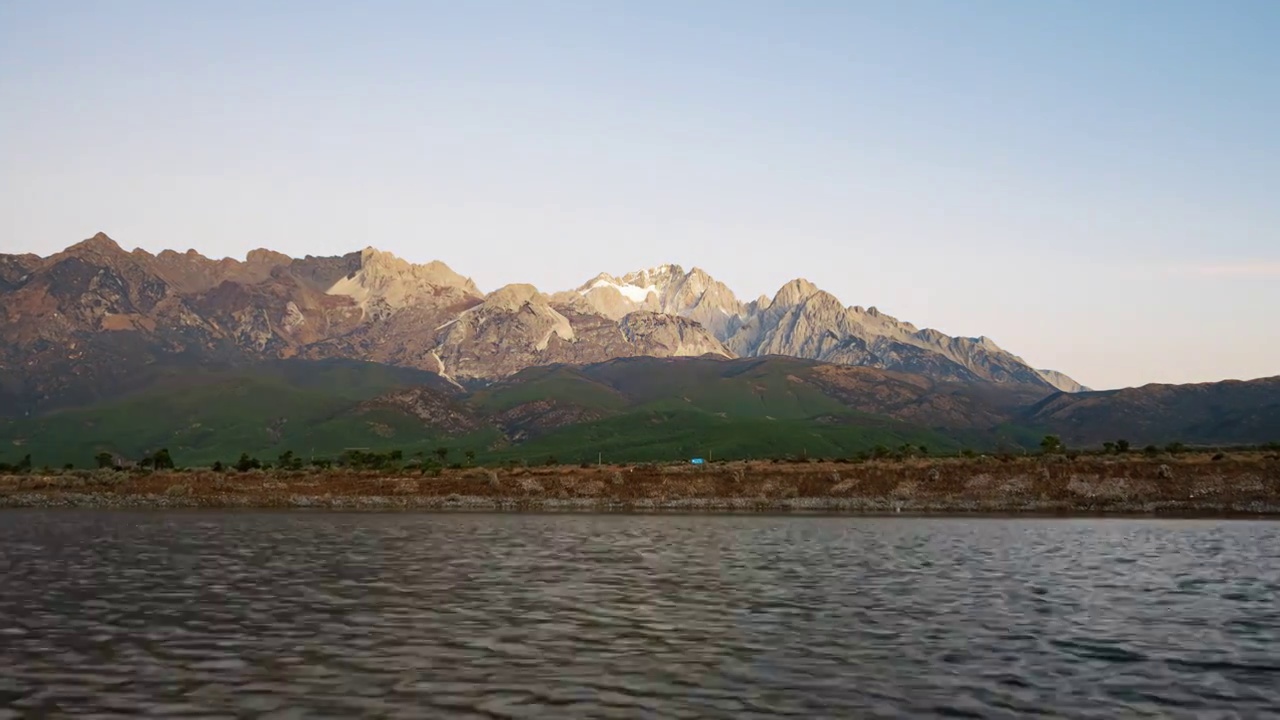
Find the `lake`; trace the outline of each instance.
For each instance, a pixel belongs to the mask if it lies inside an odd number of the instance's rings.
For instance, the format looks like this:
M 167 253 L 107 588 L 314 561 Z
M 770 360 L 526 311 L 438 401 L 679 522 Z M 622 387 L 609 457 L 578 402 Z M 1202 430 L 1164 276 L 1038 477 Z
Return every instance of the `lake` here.
M 37 511 L 0 511 L 0 717 L 63 715 L 198 717 L 610 718 L 923 717 L 1263 717 L 1280 709 L 1280 523 L 1227 521 L 863 518 L 707 515 L 443 514 Z

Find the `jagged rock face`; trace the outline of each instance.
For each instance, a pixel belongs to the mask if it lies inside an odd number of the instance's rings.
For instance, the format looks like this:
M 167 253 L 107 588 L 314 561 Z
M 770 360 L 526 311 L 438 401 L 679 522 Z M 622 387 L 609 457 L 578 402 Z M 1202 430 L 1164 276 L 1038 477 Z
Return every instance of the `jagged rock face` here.
M 434 352 L 437 346 L 436 334 L 433 330 L 453 318 L 458 310 L 468 306 L 463 305 L 459 308 L 415 307 L 404 308 L 385 318 L 373 319 L 364 316 L 361 309 L 353 306 L 355 317 L 355 329 L 300 348 L 297 356 L 311 359 L 334 358 L 350 358 L 421 369 L 439 373 L 443 367 Z
M 163 355 L 195 353 L 222 358 L 227 350 L 215 330 L 139 258 L 122 251 L 113 241 L 101 234 L 35 264 L 27 258 L 4 263 L 27 271 L 16 286 L 7 288 L 0 297 L 0 369 L 6 376 L 5 385 L 11 389 L 15 411 L 35 402 L 54 401 L 64 396 L 93 397 L 104 388 L 126 388 L 131 375 Z
M 249 284 L 227 281 L 195 297 L 194 304 L 197 310 L 237 345 L 253 353 L 273 357 L 289 357 L 298 353 L 301 348 L 331 337 L 344 335 L 356 329 L 363 319 L 363 313 L 347 299 L 326 294 L 295 275 L 291 266 L 281 265 L 264 282 Z
M 665 265 L 627 274 L 619 278 L 604 273 L 580 287 L 575 293 L 599 313 L 616 320 L 632 312 L 645 311 L 677 315 L 695 320 L 719 339 L 726 338 L 739 328 L 749 309 L 736 298 L 730 289 L 697 267 L 686 273 L 679 265 Z
M 513 285 L 494 292 L 482 303 L 464 312 L 441 328 L 437 351 L 445 374 L 458 380 L 494 379 L 508 376 L 526 367 L 558 363 L 582 364 L 638 355 L 679 356 L 713 353 L 727 356 L 727 352 L 704 328 L 685 318 L 646 312 L 631 313 L 616 323 L 604 315 L 584 312 L 569 305 L 553 306 L 549 298 L 528 285 Z
M 437 354 L 444 364 L 444 371 L 448 376 L 468 379 L 504 377 L 530 365 L 539 364 L 538 358 L 571 355 L 566 346 L 572 345 L 576 335 L 571 323 L 530 285 L 509 285 L 489 295 L 482 303 L 461 313 L 457 318 L 446 323 L 439 338 Z
M 602 274 L 573 291 L 546 296 L 530 285 L 509 285 L 485 296 L 472 281 L 438 261 L 417 265 L 371 247 L 341 256 L 292 258 L 269 250 L 254 250 L 243 260 L 206 258 L 193 251 L 127 252 L 102 233 L 52 256 L 0 255 L 0 380 L 8 410 L 50 405 L 65 395 L 122 388 L 129 376 L 166 355 L 180 355 L 194 362 L 232 362 L 283 357 L 359 359 L 430 370 L 460 383 L 492 382 L 530 366 L 591 363 L 634 356 L 758 356 L 780 354 L 829 362 L 917 372 L 939 380 L 983 381 L 1075 390 L 1080 387 L 1062 374 L 1035 370 L 986 338 L 954 338 L 882 315 L 874 308 L 848 307 L 804 279 L 787 283 L 774 296 L 743 303 L 725 285 L 698 268 L 664 265 L 618 277 Z
M 685 273 L 679 265 L 666 265 L 617 277 L 603 273 L 574 291 L 555 296 L 580 303 L 615 320 L 640 309 L 690 318 L 704 327 L 735 356 L 785 355 L 830 362 L 920 373 L 943 380 L 1028 384 L 1046 390 L 1072 388 L 1075 382 L 1060 374 L 1048 377 L 985 338 L 953 338 L 931 329 L 922 330 L 870 308 L 848 307 L 804 278 L 788 282 L 771 298 L 763 296 L 750 303 L 741 303 L 729 288 L 697 268 Z
M 27 280 L 30 274 L 42 262 L 38 256 L 30 254 L 22 255 L 0 255 L 0 294 L 17 289 Z
M 768 355 L 785 355 L 817 359 L 842 346 L 851 338 L 863 339 L 863 328 L 852 321 L 845 309 L 834 296 L 820 291 L 801 281 L 793 281 L 780 290 L 768 309 L 752 320 L 752 327 L 744 329 L 728 340 L 729 348 L 741 356 Z
M 676 316 L 641 311 L 630 314 L 622 319 L 621 328 L 624 337 L 637 348 L 636 355 L 651 355 L 659 357 L 717 355 L 724 357 L 733 356 L 699 324 L 689 319 Z
M 194 253 L 125 251 L 102 233 L 50 257 L 0 256 L 5 282 L 0 285 L 0 363 L 15 412 L 126 389 L 134 377 L 159 360 L 179 356 L 193 362 L 228 362 L 295 355 L 299 349 L 328 337 L 349 332 L 361 319 L 361 311 L 347 298 L 329 295 L 315 283 L 327 275 L 346 275 L 343 258 L 294 260 L 272 251 L 252 251 L 244 262 L 227 259 L 214 261 Z
M 584 312 L 595 312 L 617 321 L 640 308 L 647 308 L 652 309 L 657 304 L 649 300 L 638 303 L 622 293 L 616 286 L 595 286 L 579 297 L 569 298 L 559 297 L 555 298 L 560 302 L 570 304 Z
M 330 294 L 350 297 L 369 315 L 377 319 L 383 318 L 395 311 L 407 307 L 425 305 L 450 305 L 469 298 L 479 298 L 482 294 L 471 280 L 456 273 L 443 263 L 436 261 L 422 265 L 415 265 L 393 255 L 370 247 L 361 252 L 360 269 L 339 279 L 327 290 Z
M 717 338 L 727 338 L 739 329 L 749 314 L 748 309 L 726 285 L 712 278 L 699 268 L 693 268 L 681 281 L 671 284 L 663 299 L 662 312 L 688 317 L 705 327 Z
M 1049 387 L 1043 377 L 1019 358 L 1001 349 L 988 339 L 954 338 L 932 329 L 919 330 L 913 325 L 881 313 L 877 308 L 846 307 L 835 297 L 802 278 L 785 284 L 771 300 L 759 299 L 741 328 L 725 341 L 730 350 L 742 356 L 781 354 L 843 364 L 858 365 L 918 373 L 941 380 L 997 382 Z
M 170 249 L 153 256 L 142 250 L 135 250 L 131 254 L 148 266 L 150 270 L 163 279 L 177 292 L 187 294 L 204 292 L 228 281 L 244 284 L 255 284 L 265 282 L 276 268 L 290 266 L 294 259 L 271 250 L 257 249 L 249 252 L 244 262 L 229 258 L 217 260 L 206 258 L 190 248 L 182 255 Z
M 136 330 L 146 332 L 154 330 L 166 320 L 181 323 L 189 310 L 165 283 L 101 235 L 49 258 L 31 270 L 21 285 L 6 292 L 0 305 L 0 335 L 6 348 L 69 341 L 78 334 L 107 333 Z
M 291 274 L 312 288 L 326 293 L 341 279 L 357 273 L 361 268 L 363 252 L 352 252 L 345 255 L 333 257 L 320 257 L 308 255 L 303 258 L 293 260 L 289 267 Z

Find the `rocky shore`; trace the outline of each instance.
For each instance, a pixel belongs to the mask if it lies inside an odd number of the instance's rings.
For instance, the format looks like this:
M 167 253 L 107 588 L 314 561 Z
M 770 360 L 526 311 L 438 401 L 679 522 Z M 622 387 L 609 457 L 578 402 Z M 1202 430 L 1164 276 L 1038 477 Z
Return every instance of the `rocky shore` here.
M 1139 456 L 1039 457 L 914 460 L 855 463 L 719 463 L 707 466 L 673 465 L 454 469 L 434 475 L 403 471 L 385 472 L 330 470 L 219 472 L 196 470 L 118 472 L 113 470 L 40 472 L 0 476 L 0 507 L 73 508 L 280 508 L 352 510 L 696 511 L 956 514 L 1280 516 L 1280 455 L 1242 452 L 1217 459 L 1193 454 L 1155 458 Z

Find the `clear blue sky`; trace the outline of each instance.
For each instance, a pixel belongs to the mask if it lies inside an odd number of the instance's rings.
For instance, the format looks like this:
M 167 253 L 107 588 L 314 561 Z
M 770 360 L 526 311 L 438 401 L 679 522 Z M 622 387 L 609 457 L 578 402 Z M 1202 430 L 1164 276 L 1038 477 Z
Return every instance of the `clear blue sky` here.
M 129 248 L 177 248 L 238 257 L 261 245 L 294 254 L 334 254 L 373 244 L 418 262 L 439 258 L 488 289 L 521 280 L 551 291 L 576 286 L 601 270 L 618 273 L 663 262 L 703 267 L 748 298 L 802 275 L 843 299 L 953 334 L 989 336 L 1037 366 L 1058 368 L 1095 387 L 1280 375 L 1280 2 L 1270 0 L 923 1 L 451 2 L 97 2 L 0 0 L 0 251 L 48 254 L 102 230 Z

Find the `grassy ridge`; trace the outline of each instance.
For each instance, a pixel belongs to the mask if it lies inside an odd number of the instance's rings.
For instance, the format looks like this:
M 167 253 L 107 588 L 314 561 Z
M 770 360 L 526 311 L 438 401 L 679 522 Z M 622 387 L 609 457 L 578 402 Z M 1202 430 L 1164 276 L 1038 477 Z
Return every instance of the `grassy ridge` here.
M 628 399 L 619 392 L 585 376 L 574 368 L 554 366 L 532 368 L 521 372 L 509 380 L 476 392 L 471 398 L 471 404 L 481 410 L 494 412 L 506 410 L 522 404 L 549 398 L 570 399 L 573 404 L 583 407 L 611 411 L 621 411 L 628 405 Z
M 610 462 L 653 462 L 696 457 L 734 459 L 768 458 L 789 456 L 846 457 L 881 446 L 895 448 L 905 444 L 928 447 L 931 452 L 956 452 L 961 445 L 943 434 L 877 418 L 842 417 L 835 422 L 800 419 L 774 420 L 756 417 L 729 417 L 698 411 L 649 409 L 607 419 L 570 426 L 534 439 L 504 452 L 485 453 L 496 460 L 552 458 L 560 462 L 592 463 L 601 458 Z
M 542 398 L 562 398 L 584 407 L 612 410 L 622 409 L 682 412 L 692 410 L 738 418 L 798 419 L 849 413 L 849 408 L 812 385 L 791 379 L 792 363 L 773 359 L 728 371 L 722 362 L 701 362 L 679 359 L 631 358 L 585 367 L 559 366 L 535 369 L 517 374 L 512 380 L 476 394 L 476 399 L 486 406 L 504 408 Z

